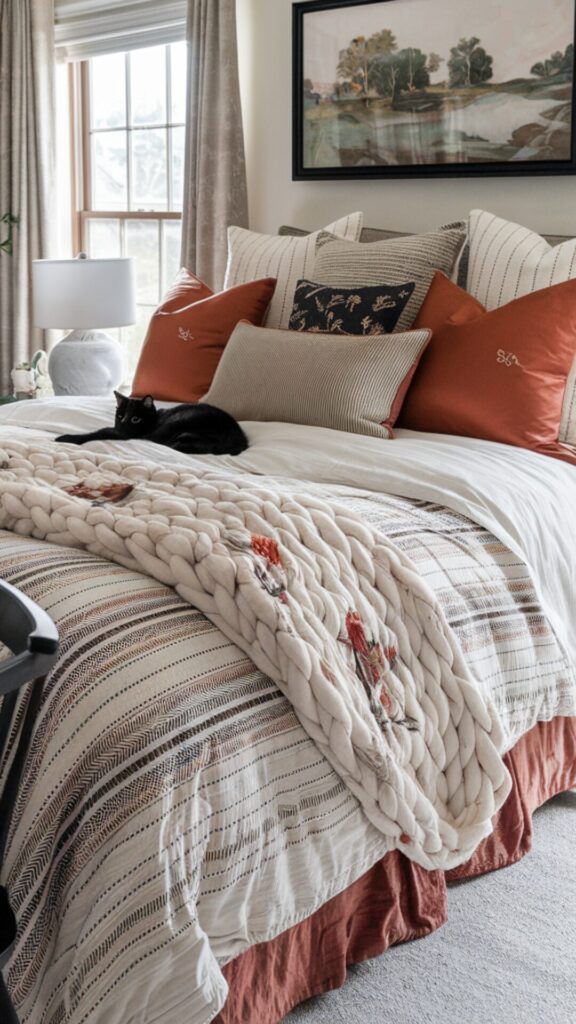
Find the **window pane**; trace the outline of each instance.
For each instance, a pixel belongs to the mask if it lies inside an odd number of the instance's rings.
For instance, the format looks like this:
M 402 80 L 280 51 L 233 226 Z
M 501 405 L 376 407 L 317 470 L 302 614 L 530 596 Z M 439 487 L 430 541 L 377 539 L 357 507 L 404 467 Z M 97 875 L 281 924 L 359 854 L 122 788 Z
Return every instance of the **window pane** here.
M 90 103 L 92 128 L 105 128 L 120 127 L 126 125 L 126 101 L 125 58 L 124 54 L 112 54 L 93 58 L 90 63 L 91 98 Z
M 93 258 L 115 258 L 120 257 L 120 221 L 113 219 L 95 219 L 87 221 L 88 255 Z
M 171 105 L 170 122 L 175 123 L 184 123 L 186 111 L 186 58 L 187 50 L 185 41 L 170 45 L 171 61 Z
M 127 210 L 127 164 L 126 131 L 113 131 L 111 132 L 98 132 L 92 136 L 92 204 L 94 209 L 105 210 Z
M 166 129 L 136 129 L 131 132 L 132 148 L 132 184 L 131 209 L 138 210 L 167 210 L 167 170 Z
M 180 268 L 181 228 L 181 221 L 163 221 L 163 270 L 162 293 L 163 295 L 173 282 Z
M 184 158 L 185 127 L 170 129 L 172 140 L 172 210 L 182 210 L 183 202 L 183 180 Z
M 157 220 L 134 220 L 130 219 L 125 222 L 125 255 L 133 257 L 135 261 L 136 289 L 136 298 L 139 303 L 158 305 L 160 298 L 159 261 L 160 250 L 159 245 L 159 225 Z
M 150 125 L 166 123 L 166 89 L 165 48 L 161 46 L 132 51 L 130 55 L 132 124 L 137 125 Z
M 141 304 L 137 306 L 137 322 L 133 325 L 122 329 L 120 341 L 124 350 L 126 362 L 126 381 L 131 383 L 136 367 L 148 325 L 155 308 L 155 306 Z

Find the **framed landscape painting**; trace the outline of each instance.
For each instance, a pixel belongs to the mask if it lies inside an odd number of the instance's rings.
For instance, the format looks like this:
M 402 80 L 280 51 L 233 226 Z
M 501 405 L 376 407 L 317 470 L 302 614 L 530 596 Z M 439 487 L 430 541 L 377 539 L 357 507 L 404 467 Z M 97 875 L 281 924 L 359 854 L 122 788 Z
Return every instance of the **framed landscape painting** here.
M 315 0 L 293 4 L 294 77 L 293 84 L 293 179 L 408 177 L 467 175 L 567 174 L 576 172 L 574 77 L 575 0 Z

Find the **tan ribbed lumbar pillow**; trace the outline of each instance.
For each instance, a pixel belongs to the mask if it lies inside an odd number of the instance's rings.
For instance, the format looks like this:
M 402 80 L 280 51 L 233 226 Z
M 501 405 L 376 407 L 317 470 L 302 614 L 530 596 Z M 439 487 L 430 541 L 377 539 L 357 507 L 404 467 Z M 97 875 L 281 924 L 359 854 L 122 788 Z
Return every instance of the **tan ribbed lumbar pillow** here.
M 236 327 L 225 349 L 209 391 L 202 400 L 226 411 L 238 420 L 276 421 L 298 423 L 387 438 L 392 437 L 392 426 L 399 413 L 407 388 L 431 333 L 425 329 L 398 334 L 361 336 L 298 332 L 263 327 L 259 328 L 242 321 Z
M 264 322 L 269 327 L 288 327 L 296 287 L 299 279 L 312 277 L 310 272 L 315 259 L 315 247 L 320 231 L 316 231 L 304 237 L 293 237 L 262 234 L 232 225 L 228 230 L 228 259 L 224 285 L 225 289 L 266 276 L 274 277 L 278 282 Z M 359 211 L 341 218 L 324 229 L 334 236 L 351 241 L 358 240 L 362 229 L 363 215 Z

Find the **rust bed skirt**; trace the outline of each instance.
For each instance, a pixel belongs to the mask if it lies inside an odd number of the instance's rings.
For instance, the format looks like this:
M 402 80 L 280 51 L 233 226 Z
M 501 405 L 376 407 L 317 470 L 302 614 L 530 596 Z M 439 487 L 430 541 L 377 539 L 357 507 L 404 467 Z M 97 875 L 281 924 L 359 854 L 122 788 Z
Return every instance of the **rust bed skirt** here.
M 299 1002 L 344 984 L 348 966 L 378 955 L 394 944 L 424 936 L 441 926 L 447 919 L 446 885 L 513 864 L 530 850 L 532 841 L 532 812 L 556 794 L 576 786 L 576 718 L 561 718 L 534 726 L 504 758 L 513 780 L 512 792 L 494 821 L 494 832 L 484 840 L 467 863 L 449 872 L 429 872 L 410 862 L 401 852 L 391 852 L 351 886 L 321 907 L 309 918 L 270 941 L 256 945 L 228 964 L 223 971 L 229 986 L 229 998 L 214 1024 L 277 1024 Z

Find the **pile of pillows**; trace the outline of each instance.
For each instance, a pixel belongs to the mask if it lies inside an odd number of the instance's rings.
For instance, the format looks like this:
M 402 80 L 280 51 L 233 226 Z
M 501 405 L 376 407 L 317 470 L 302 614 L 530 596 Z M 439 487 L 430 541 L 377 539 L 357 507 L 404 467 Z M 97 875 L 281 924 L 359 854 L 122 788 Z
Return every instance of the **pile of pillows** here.
M 429 233 L 361 242 L 362 214 L 353 214 L 308 235 L 270 236 L 235 227 L 229 229 L 229 254 L 224 291 L 217 294 L 184 269 L 152 319 L 133 382 L 133 393 L 181 403 L 203 399 L 240 419 L 295 422 L 390 438 L 394 425 L 419 431 L 477 437 L 539 451 L 576 463 L 576 239 L 552 247 L 536 233 L 486 212 L 474 210 L 466 223 L 451 224 Z M 454 282 L 464 277 L 466 291 Z

